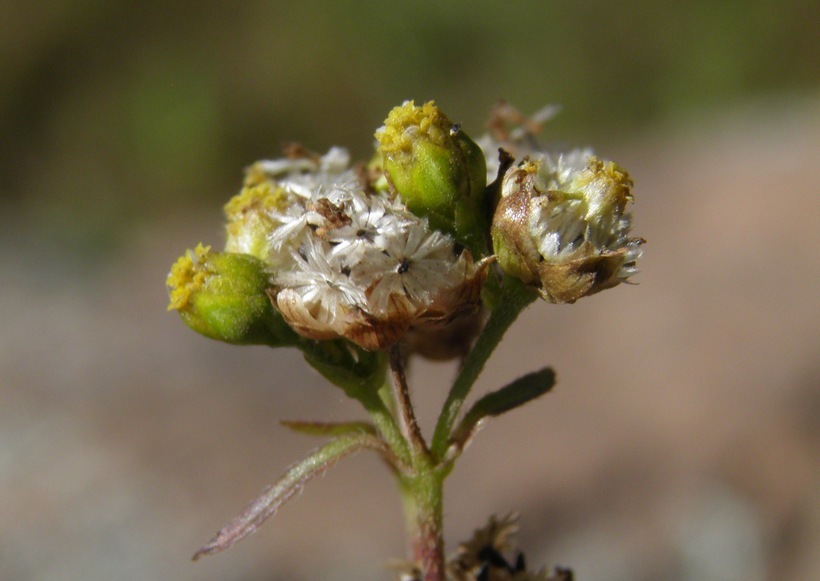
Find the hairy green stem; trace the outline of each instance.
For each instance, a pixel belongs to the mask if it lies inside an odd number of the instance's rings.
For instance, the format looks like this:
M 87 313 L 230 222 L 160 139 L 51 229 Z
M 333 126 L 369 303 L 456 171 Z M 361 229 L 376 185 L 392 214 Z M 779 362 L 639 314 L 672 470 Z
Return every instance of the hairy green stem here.
M 442 506 L 444 473 L 433 468 L 429 461 L 416 465 L 416 473 L 411 477 L 406 477 L 400 480 L 403 497 L 411 558 L 421 571 L 423 581 L 445 581 L 445 563 L 443 533 L 443 513 Z
M 359 400 L 367 411 L 382 437 L 396 456 L 404 465 L 408 467 L 412 465 L 411 451 L 406 439 L 397 425 L 393 416 L 378 393 L 374 391 L 362 395 Z

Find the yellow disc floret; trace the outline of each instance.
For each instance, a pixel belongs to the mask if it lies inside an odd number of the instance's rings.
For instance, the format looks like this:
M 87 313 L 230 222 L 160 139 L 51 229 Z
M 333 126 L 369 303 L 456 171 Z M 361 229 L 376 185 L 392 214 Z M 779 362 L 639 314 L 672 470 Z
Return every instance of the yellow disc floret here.
M 272 182 L 264 182 L 253 186 L 245 187 L 223 207 L 227 218 L 226 233 L 226 251 L 249 254 L 264 260 L 268 256 L 269 246 L 269 234 L 280 224 L 271 216 L 285 210 L 289 202 L 288 196 L 282 187 Z
M 582 192 L 586 199 L 588 207 L 588 220 L 597 214 L 614 212 L 619 215 L 624 213 L 627 203 L 632 200 L 631 190 L 633 183 L 627 172 L 611 161 L 604 161 L 592 155 L 586 168 L 578 173 L 567 185 L 566 189 L 568 193 Z
M 191 295 L 201 289 L 205 283 L 206 273 L 201 267 L 207 255 L 211 251 L 211 246 L 203 246 L 200 242 L 194 250 L 188 250 L 172 267 L 166 281 L 170 294 L 170 302 L 167 310 L 183 310 L 189 302 Z
M 227 218 L 232 221 L 240 218 L 245 214 L 252 211 L 284 210 L 287 205 L 287 198 L 281 186 L 275 186 L 268 181 L 254 185 L 245 187 L 225 204 L 224 209 Z
M 488 204 L 485 198 L 486 176 L 486 164 L 481 149 L 431 101 L 419 107 L 412 101 L 408 101 L 391 110 L 383 125 L 375 134 L 378 144 L 378 159 L 391 191 L 398 193 L 412 213 L 427 218 L 434 229 L 449 233 L 470 249 L 474 256 L 483 256 L 488 253 L 486 232 L 489 225 Z
M 436 145 L 442 145 L 446 143 L 453 124 L 431 100 L 420 107 L 414 106 L 414 101 L 410 100 L 391 110 L 383 126 L 376 134 L 382 152 L 392 154 L 400 153 L 412 154 L 413 140 L 424 137 Z

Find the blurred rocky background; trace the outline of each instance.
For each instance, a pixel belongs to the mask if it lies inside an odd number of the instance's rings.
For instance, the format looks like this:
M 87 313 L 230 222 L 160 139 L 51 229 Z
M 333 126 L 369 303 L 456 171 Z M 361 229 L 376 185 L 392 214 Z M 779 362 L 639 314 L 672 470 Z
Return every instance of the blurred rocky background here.
M 568 306 L 535 305 L 514 328 L 478 385 L 477 394 L 548 363 L 558 370 L 558 388 L 538 402 L 490 424 L 460 462 L 446 488 L 446 536 L 451 549 L 494 513 L 521 512 L 520 542 L 531 563 L 571 566 L 583 581 L 814 579 L 820 577 L 820 302 L 818 162 L 820 158 L 820 5 L 810 1 L 577 2 L 196 1 L 0 1 L 0 487 L 0 580 L 364 580 L 389 578 L 384 562 L 405 552 L 399 499 L 388 473 L 376 458 L 363 454 L 337 466 L 257 533 L 226 553 L 191 564 L 192 552 L 290 464 L 320 443 L 278 426 L 278 419 L 343 420 L 363 414 L 312 372 L 294 352 L 230 347 L 198 337 L 167 311 L 164 279 L 172 260 L 199 241 L 221 245 L 221 206 L 239 187 L 244 165 L 277 154 L 282 143 L 297 140 L 318 151 L 341 143 L 363 158 L 386 111 L 406 98 L 436 101 L 473 136 L 481 133 L 491 105 L 502 96 L 528 113 L 549 102 L 565 109 L 545 130 L 545 140 L 569 146 L 590 144 L 631 171 L 636 181 L 635 232 L 649 240 L 637 282 Z M 428 433 L 454 367 L 421 363 L 413 368 L 419 410 Z

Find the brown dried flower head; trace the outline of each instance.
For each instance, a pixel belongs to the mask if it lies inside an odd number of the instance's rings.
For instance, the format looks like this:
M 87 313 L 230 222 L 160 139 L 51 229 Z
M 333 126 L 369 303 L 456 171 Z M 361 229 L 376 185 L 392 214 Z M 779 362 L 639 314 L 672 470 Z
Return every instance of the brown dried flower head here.
M 505 272 L 537 288 L 544 299 L 554 303 L 572 303 L 581 298 L 618 285 L 637 272 L 636 263 L 641 254 L 642 239 L 628 237 L 632 217 L 624 209 L 631 198 L 632 181 L 626 172 L 613 163 L 600 160 L 588 151 L 579 150 L 553 158 L 545 153 L 534 159 L 527 159 L 506 171 L 501 184 L 501 198 L 496 209 L 492 229 L 493 244 L 500 265 Z

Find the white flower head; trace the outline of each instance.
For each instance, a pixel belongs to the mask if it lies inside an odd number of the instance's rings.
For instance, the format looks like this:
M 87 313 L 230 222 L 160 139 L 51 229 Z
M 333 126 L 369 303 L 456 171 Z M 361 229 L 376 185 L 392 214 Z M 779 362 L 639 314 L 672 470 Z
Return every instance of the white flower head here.
M 395 209 L 388 200 L 381 195 L 366 195 L 362 192 L 357 192 L 344 202 L 351 222 L 329 231 L 328 239 L 335 244 L 333 252 L 353 263 L 363 262 L 365 254 L 374 250 L 386 250 L 392 240 L 417 223 L 418 219 L 408 212 Z
M 389 316 L 391 305 L 401 304 L 414 314 L 429 307 L 434 297 L 440 290 L 457 286 L 464 281 L 464 264 L 455 253 L 452 239 L 437 231 L 428 231 L 425 221 L 420 221 L 404 232 L 390 238 L 385 249 L 370 248 L 353 274 L 363 287 L 368 288 L 368 309 L 378 316 Z
M 430 229 L 426 220 L 409 212 L 398 199 L 370 191 L 356 172 L 347 168 L 347 160 L 337 152 L 327 154 L 314 163 L 313 171 L 296 170 L 280 174 L 275 181 L 287 200 L 287 205 L 271 208 L 269 217 L 277 226 L 270 232 L 268 261 L 276 305 L 285 318 L 297 332 L 313 339 L 344 337 L 367 349 L 383 349 L 402 337 L 410 328 L 434 321 L 447 321 L 478 306 L 480 289 L 489 262 L 474 264 L 468 251 L 460 249 L 449 235 Z

